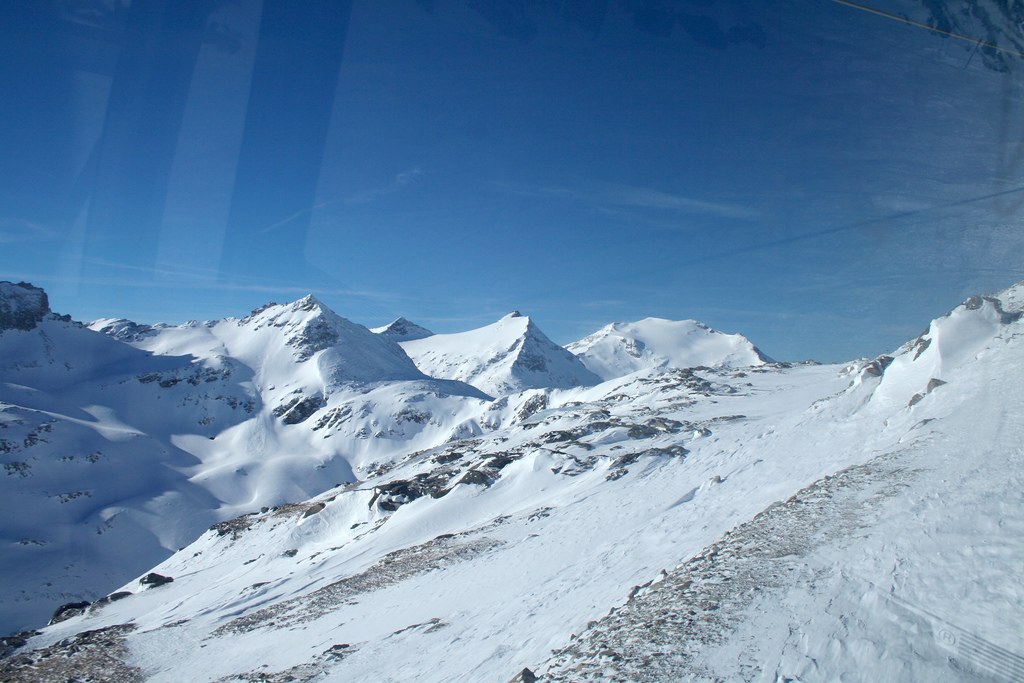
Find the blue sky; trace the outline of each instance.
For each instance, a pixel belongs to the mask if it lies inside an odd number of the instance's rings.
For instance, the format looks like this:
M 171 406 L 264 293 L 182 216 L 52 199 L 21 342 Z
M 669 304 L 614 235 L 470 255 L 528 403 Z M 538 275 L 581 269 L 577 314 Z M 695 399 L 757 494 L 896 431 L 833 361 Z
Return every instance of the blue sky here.
M 1021 59 L 827 0 L 755 3 L 738 0 L 435 0 L 304 4 L 183 0 L 146 13 L 122 2 L 4 9 L 1 79 L 9 96 L 0 116 L 0 278 L 29 280 L 49 290 L 53 309 L 83 320 L 117 315 L 148 322 L 240 316 L 268 300 L 287 301 L 312 291 L 343 316 L 373 326 L 403 315 L 438 332 L 472 329 L 516 308 L 533 316 L 550 337 L 565 344 L 611 322 L 653 316 L 697 319 L 729 332 L 742 332 L 774 358 L 838 360 L 890 351 L 968 295 L 1002 288 L 1024 277 Z M 881 1 L 869 4 L 1015 50 L 1021 40 L 997 15 L 959 12 L 968 5 Z

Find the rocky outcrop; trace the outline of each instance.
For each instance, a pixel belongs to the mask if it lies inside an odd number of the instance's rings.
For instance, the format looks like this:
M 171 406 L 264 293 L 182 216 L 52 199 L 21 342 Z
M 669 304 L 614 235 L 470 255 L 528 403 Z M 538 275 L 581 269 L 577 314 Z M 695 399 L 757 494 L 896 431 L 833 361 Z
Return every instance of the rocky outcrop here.
M 166 576 L 153 572 L 147 574 L 139 580 L 139 583 L 144 586 L 157 587 L 174 581 L 174 578 Z
M 285 424 L 299 424 L 307 419 L 326 404 L 325 398 L 318 394 L 311 396 L 300 395 L 294 397 L 285 403 L 275 408 L 272 412 L 275 417 L 280 417 Z
M 32 330 L 50 312 L 48 298 L 44 290 L 25 282 L 13 283 L 6 281 L 0 281 L 0 332 L 11 329 L 20 330 Z
M 78 601 L 64 604 L 58 607 L 49 621 L 48 625 L 56 624 L 83 613 L 91 604 L 87 601 Z

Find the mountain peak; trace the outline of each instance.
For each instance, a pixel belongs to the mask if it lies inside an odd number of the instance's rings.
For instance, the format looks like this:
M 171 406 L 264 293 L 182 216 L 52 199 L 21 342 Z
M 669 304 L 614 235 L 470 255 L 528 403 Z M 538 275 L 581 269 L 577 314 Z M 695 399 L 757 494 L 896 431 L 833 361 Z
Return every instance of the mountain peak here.
M 403 317 L 399 317 L 387 325 L 380 327 L 371 329 L 372 332 L 388 338 L 395 342 L 408 341 L 425 338 L 433 335 L 433 332 L 421 326 L 414 323 Z
M 741 366 L 760 365 L 769 361 L 751 342 L 741 335 L 723 333 L 695 320 L 672 320 L 650 317 L 639 321 L 613 323 L 585 338 L 568 345 L 567 349 L 578 356 L 587 368 L 606 380 L 626 375 L 639 370 L 666 367 L 680 368 L 700 366 Z
M 513 310 L 501 318 L 501 320 L 526 317 L 518 310 Z
M 293 310 L 298 310 L 309 311 L 317 308 L 326 309 L 326 306 L 322 304 L 316 296 L 311 293 L 297 300 L 290 305 Z
M 25 282 L 14 283 L 7 281 L 0 281 L 0 331 L 8 329 L 31 330 L 50 312 L 48 298 L 44 290 Z
M 493 396 L 499 396 L 534 388 L 566 388 L 599 383 L 599 378 L 583 366 L 579 359 L 547 338 L 530 318 L 514 312 L 485 327 L 455 334 L 441 334 L 418 340 L 403 341 L 401 345 L 423 372 L 434 377 L 464 381 Z

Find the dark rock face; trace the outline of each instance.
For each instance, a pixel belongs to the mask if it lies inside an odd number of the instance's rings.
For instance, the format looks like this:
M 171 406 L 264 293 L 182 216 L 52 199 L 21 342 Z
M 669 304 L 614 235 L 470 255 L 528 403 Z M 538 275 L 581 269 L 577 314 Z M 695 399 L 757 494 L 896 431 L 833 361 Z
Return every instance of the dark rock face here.
M 519 423 L 536 413 L 547 408 L 547 395 L 542 393 L 534 396 L 527 400 L 518 410 L 514 419 Z
M 508 683 L 537 683 L 538 679 L 532 670 L 528 668 L 524 668 L 521 672 L 511 679 Z
M 325 508 L 325 504 L 322 502 L 320 502 L 315 504 L 310 507 L 303 513 L 302 518 L 306 518 L 314 515 L 319 513 Z
M 973 296 L 966 300 L 962 305 L 968 310 L 979 310 L 987 303 L 991 304 L 999 315 L 1001 324 L 1011 324 L 1021 319 L 1024 313 L 1020 311 L 1008 312 L 1003 309 L 1001 301 L 995 297 L 978 295 L 980 296 Z
M 130 591 L 118 591 L 102 598 L 93 603 L 93 608 L 103 605 L 118 601 L 133 595 Z
M 13 283 L 6 281 L 0 281 L 0 331 L 9 329 L 26 330 L 32 330 L 50 312 L 48 298 L 45 291 L 26 282 Z
M 339 344 L 340 336 L 329 320 L 321 317 L 311 321 L 298 333 L 287 341 L 288 345 L 298 349 L 297 356 L 300 361 L 306 361 L 318 352 Z
M 4 659 L 20 648 L 25 646 L 31 637 L 42 634 L 40 631 L 24 631 L 10 636 L 0 637 L 0 660 Z
M 173 582 L 174 578 L 161 575 L 157 573 L 150 573 L 139 580 L 139 584 L 146 586 L 152 586 L 154 587 L 163 585 L 168 583 Z
M 49 625 L 56 624 L 83 613 L 90 604 L 88 601 L 65 603 L 56 609 L 48 624 Z
M 491 473 L 478 469 L 471 469 L 462 476 L 458 483 L 477 485 L 488 487 L 492 484 L 495 478 Z
M 297 424 L 303 422 L 326 404 L 326 402 L 322 396 L 318 394 L 311 396 L 296 396 L 286 403 L 279 406 L 273 410 L 274 417 L 280 417 L 285 424 Z
M 883 375 L 885 370 L 893 361 L 893 357 L 887 355 L 883 355 L 878 357 L 867 366 L 863 371 L 864 374 L 879 377 Z
M 398 480 L 376 487 L 374 496 L 370 502 L 371 506 L 376 502 L 381 510 L 393 512 L 403 505 L 423 496 L 425 492 L 412 481 Z

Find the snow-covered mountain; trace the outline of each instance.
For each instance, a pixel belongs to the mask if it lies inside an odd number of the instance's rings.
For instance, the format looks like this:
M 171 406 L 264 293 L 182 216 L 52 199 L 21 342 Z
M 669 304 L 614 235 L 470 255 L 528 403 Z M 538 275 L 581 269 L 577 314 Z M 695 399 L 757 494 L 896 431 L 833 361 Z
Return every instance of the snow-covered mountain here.
M 398 342 L 420 339 L 434 335 L 431 331 L 408 320 L 403 317 L 399 317 L 387 325 L 375 328 L 370 328 L 372 332 L 376 333 L 388 338 L 393 341 Z
M 694 320 L 675 321 L 650 317 L 636 322 L 612 323 L 585 338 L 567 345 L 567 349 L 578 357 L 589 370 L 605 380 L 621 377 L 640 370 L 697 367 L 737 367 L 761 365 L 771 361 L 742 335 L 722 333 Z
M 994 296 L 969 299 L 891 355 L 839 365 L 764 365 L 637 371 L 595 386 L 524 391 L 482 406 L 482 434 L 406 454 L 356 481 L 299 503 L 271 508 L 219 524 L 145 575 L 90 606 L 69 607 L 54 626 L 2 642 L 13 654 L 0 661 L 0 679 L 16 681 L 86 678 L 110 680 L 291 681 L 337 680 L 422 681 L 929 680 L 1018 680 L 1024 676 L 1024 637 L 1017 626 L 1024 603 L 1018 572 L 1024 557 L 1024 381 L 1024 287 L 1023 283 Z
M 425 377 L 395 343 L 337 315 L 311 297 L 287 305 L 267 305 L 244 318 L 170 326 L 145 326 L 122 320 L 99 320 L 88 328 L 50 312 L 44 291 L 27 285 L 0 284 L 0 456 L 6 476 L 0 477 L 0 536 L 8 547 L 0 559 L 6 589 L 0 597 L 0 632 L 43 622 L 59 603 L 101 597 L 113 586 L 162 560 L 215 523 L 255 509 L 308 498 L 412 451 L 480 432 L 477 417 L 488 403 L 487 396 L 467 384 Z
M 600 380 L 574 356 L 548 339 L 530 318 L 514 311 L 492 324 L 463 333 L 441 334 L 401 342 L 402 347 L 425 374 L 466 382 L 493 396 L 500 396 L 534 388 L 565 388 L 598 384 Z

